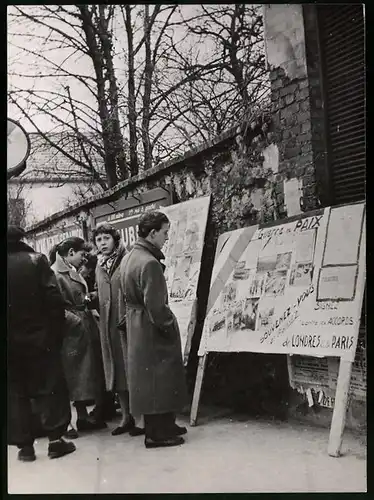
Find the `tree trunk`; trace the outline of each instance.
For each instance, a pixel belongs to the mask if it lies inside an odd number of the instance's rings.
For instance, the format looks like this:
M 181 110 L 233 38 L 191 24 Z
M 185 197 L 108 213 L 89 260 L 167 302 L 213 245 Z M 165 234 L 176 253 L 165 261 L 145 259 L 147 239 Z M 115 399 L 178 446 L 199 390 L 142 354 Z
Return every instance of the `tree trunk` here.
M 108 7 L 99 4 L 99 35 L 103 51 L 104 59 L 105 61 L 106 77 L 109 81 L 109 93 L 110 111 L 109 109 L 110 116 L 109 120 L 111 132 L 111 148 L 113 152 L 120 180 L 125 180 L 128 176 L 128 172 L 126 162 L 126 154 L 125 154 L 123 138 L 121 131 L 118 109 L 118 89 L 113 62 L 112 47 L 112 39 L 111 34 L 108 29 L 108 21 L 105 17 L 105 11 Z
M 130 151 L 130 168 L 131 176 L 134 176 L 138 174 L 137 136 L 137 131 L 136 124 L 137 126 L 135 87 L 134 48 L 133 31 L 131 23 L 131 9 L 130 5 L 125 5 L 126 16 L 125 23 L 127 35 L 128 47 L 128 109 L 129 131 L 129 135 L 130 143 L 129 147 Z
M 144 7 L 144 23 L 145 45 L 145 65 L 144 82 L 143 105 L 142 134 L 142 139 L 144 154 L 144 169 L 146 170 L 152 168 L 152 149 L 149 135 L 150 113 L 150 106 L 152 83 L 152 76 L 153 70 L 151 48 L 151 35 L 149 13 L 149 6 L 147 3 Z
M 96 77 L 97 91 L 97 98 L 99 109 L 99 113 L 103 135 L 103 142 L 105 154 L 105 167 L 108 183 L 108 188 L 114 187 L 118 182 L 116 163 L 116 155 L 112 147 L 111 140 L 111 124 L 109 111 L 107 105 L 105 94 L 105 79 L 103 73 L 103 69 L 105 66 L 103 55 L 98 46 L 95 36 L 95 32 L 92 20 L 92 13 L 87 5 L 80 5 L 79 9 L 81 13 L 82 27 L 85 34 L 88 47 L 88 51 L 93 63 Z M 94 6 L 89 6 L 94 8 Z

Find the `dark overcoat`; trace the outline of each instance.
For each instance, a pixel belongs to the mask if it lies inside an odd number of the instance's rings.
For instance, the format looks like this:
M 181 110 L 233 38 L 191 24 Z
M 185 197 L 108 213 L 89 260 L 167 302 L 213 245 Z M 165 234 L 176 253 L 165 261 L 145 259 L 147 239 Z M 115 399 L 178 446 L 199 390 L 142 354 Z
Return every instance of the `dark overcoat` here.
M 120 244 L 118 249 L 117 256 L 108 272 L 98 263 L 96 267 L 96 283 L 100 307 L 100 336 L 104 370 L 106 387 L 107 391 L 127 391 L 126 367 L 127 347 L 125 328 L 119 330 L 118 325 L 121 319 L 125 318 L 125 304 L 120 281 L 120 263 L 126 252 L 125 248 Z
M 131 251 L 121 262 L 121 282 L 125 297 L 127 311 L 126 316 L 128 348 L 128 380 L 130 396 L 130 409 L 133 414 L 138 415 L 158 414 L 181 411 L 186 403 L 187 395 L 184 369 L 182 358 L 180 335 L 177 320 L 168 305 L 168 294 L 162 266 L 160 260 L 164 258 L 162 252 L 146 240 L 139 238 Z
M 62 327 L 65 315 L 64 302 L 54 274 L 50 268 L 46 256 L 36 252 L 23 242 L 8 243 L 7 280 L 7 298 L 8 302 L 7 321 L 8 353 L 9 361 L 15 357 L 36 357 L 43 356 L 46 352 L 60 350 L 62 345 L 63 333 Z
M 70 406 L 66 391 L 66 385 L 61 360 L 61 349 L 63 341 L 65 313 L 64 300 L 58 286 L 56 278 L 45 255 L 36 252 L 22 241 L 8 242 L 7 281 L 7 339 L 8 343 L 7 370 L 8 399 L 7 403 L 8 417 L 8 444 L 19 444 L 30 438 L 29 423 L 25 409 L 24 398 L 38 398 L 38 409 L 44 417 L 49 416 L 43 423 L 50 426 L 57 424 L 56 419 L 67 426 L 70 419 Z M 49 402 L 54 404 L 53 412 L 45 410 Z
M 61 256 L 57 254 L 55 263 L 51 266 L 56 275 L 57 281 L 65 302 L 66 315 L 62 353 L 62 359 L 71 401 L 81 401 L 97 399 L 104 390 L 104 383 L 102 370 L 100 342 L 98 325 L 91 311 L 85 306 L 84 299 L 88 292 L 86 283 L 82 276 L 65 262 Z

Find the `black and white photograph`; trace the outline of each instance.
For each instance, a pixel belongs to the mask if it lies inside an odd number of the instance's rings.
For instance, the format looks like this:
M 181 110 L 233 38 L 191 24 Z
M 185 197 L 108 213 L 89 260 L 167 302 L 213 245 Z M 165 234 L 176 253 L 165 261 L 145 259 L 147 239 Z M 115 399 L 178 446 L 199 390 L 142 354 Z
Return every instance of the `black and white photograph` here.
M 105 2 L 98 4 L 14 4 L 6 6 L 7 232 L 6 364 L 3 368 L 7 394 L 4 407 L 5 495 L 129 495 L 367 493 L 367 357 L 366 210 L 366 109 L 367 41 L 366 5 L 361 3 L 157 3 L 121 4 Z

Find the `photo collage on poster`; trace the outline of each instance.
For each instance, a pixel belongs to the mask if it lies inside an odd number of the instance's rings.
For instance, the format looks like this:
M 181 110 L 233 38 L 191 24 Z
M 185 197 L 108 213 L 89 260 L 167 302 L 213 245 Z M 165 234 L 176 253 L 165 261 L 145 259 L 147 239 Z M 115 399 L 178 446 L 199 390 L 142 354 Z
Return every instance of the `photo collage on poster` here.
M 170 222 L 169 237 L 163 248 L 165 269 L 164 273 L 169 295 L 169 305 L 176 317 L 180 329 L 182 354 L 186 363 L 188 359 L 189 340 L 194 330 L 197 286 L 200 272 L 202 252 L 203 248 L 210 201 L 210 196 L 200 198 L 161 208 L 160 210 L 166 214 Z
M 167 281 L 170 299 L 177 302 L 194 299 L 199 275 L 202 250 L 204 240 L 206 223 L 206 215 L 197 202 L 194 204 L 182 204 L 170 207 L 164 210 L 171 222 L 168 241 L 164 248 L 165 260 L 165 277 Z
M 209 336 L 211 337 L 219 332 L 225 332 L 229 336 L 233 333 L 241 330 L 251 332 L 267 329 L 273 323 L 276 307 L 276 301 L 287 293 L 288 287 L 304 289 L 312 283 L 314 267 L 313 263 L 316 240 L 316 230 L 310 230 L 305 232 L 280 235 L 267 241 L 256 239 L 251 240 L 242 255 L 236 263 L 231 274 L 225 283 L 222 291 L 209 315 Z

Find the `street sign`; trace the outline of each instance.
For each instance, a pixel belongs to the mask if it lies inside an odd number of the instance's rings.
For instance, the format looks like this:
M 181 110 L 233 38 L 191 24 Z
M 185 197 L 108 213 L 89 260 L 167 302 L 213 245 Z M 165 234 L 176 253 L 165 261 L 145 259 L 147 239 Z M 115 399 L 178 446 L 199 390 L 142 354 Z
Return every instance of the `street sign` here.
M 21 125 L 8 117 L 7 122 L 7 179 L 18 175 L 24 171 L 26 167 L 26 161 L 30 153 L 31 144 L 28 135 Z

